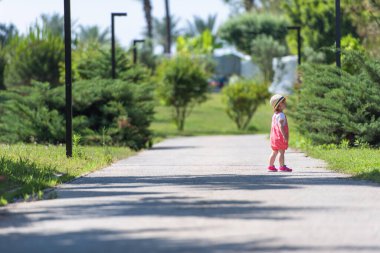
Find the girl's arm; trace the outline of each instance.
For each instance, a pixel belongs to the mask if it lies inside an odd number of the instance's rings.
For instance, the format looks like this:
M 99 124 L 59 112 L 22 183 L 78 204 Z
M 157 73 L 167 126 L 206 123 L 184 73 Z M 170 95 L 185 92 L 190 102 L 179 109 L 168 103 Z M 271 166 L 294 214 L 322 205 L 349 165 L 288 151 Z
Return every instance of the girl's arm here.
M 285 140 L 288 141 L 288 136 L 286 132 L 284 127 L 285 121 L 284 119 L 280 119 L 279 121 L 281 134 L 282 134 Z

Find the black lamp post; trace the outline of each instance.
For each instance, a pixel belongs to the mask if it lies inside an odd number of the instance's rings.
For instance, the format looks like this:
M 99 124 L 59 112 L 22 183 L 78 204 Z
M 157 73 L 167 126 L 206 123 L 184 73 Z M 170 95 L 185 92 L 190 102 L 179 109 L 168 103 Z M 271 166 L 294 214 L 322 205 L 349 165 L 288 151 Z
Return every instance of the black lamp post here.
M 127 13 L 111 13 L 111 38 L 112 56 L 112 60 L 111 58 L 112 64 L 112 78 L 115 79 L 116 77 L 116 68 L 115 51 L 115 38 L 114 21 L 114 17 L 117 16 L 127 16 Z
M 137 62 L 137 44 L 139 43 L 143 43 L 146 41 L 144 40 L 133 40 L 133 63 L 136 64 Z
M 166 37 L 167 43 L 166 41 L 165 53 L 169 55 L 171 54 L 171 20 L 169 6 L 169 0 L 165 0 L 166 19 Z
M 286 27 L 290 30 L 296 30 L 297 32 L 297 43 L 298 59 L 298 64 L 301 65 L 301 27 L 299 26 L 288 26 L 290 27 Z
M 335 0 L 336 18 L 336 66 L 339 68 L 341 68 L 341 32 L 340 21 L 341 15 L 340 4 L 340 0 Z
M 71 15 L 70 0 L 64 0 L 64 20 L 65 42 L 65 72 L 66 94 L 66 157 L 72 157 L 72 77 L 71 48 Z

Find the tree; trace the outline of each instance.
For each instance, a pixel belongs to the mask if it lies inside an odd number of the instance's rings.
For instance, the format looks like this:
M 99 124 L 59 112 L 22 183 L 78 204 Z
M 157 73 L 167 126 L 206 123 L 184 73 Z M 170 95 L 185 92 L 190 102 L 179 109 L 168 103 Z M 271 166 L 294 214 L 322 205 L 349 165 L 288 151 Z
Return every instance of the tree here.
M 154 34 L 154 39 L 157 44 L 163 46 L 165 52 L 165 48 L 167 48 L 167 37 L 166 18 L 162 18 L 161 20 L 157 18 L 154 18 L 153 22 Z M 178 28 L 179 19 L 173 16 L 172 15 L 170 19 L 171 21 L 171 38 L 172 42 L 174 42 L 180 34 L 180 30 Z
M 8 25 L 4 24 L 0 24 L 0 90 L 2 90 L 6 89 L 5 82 L 5 69 L 7 64 L 6 53 L 6 48 L 7 46 L 14 37 L 18 35 L 18 32 L 16 28 L 13 24 Z
M 251 11 L 255 8 L 257 8 L 257 1 L 253 0 L 222 0 L 226 3 L 236 5 L 236 4 L 241 5 L 242 5 L 247 12 Z
M 143 1 L 145 17 L 147 27 L 147 31 L 148 37 L 151 41 L 153 37 L 153 26 L 152 9 L 152 5 L 150 0 L 145 0 Z
M 261 67 L 259 68 L 263 74 L 264 80 L 267 84 L 272 81 L 274 73 L 272 65 L 273 58 L 283 56 L 287 53 L 286 46 L 281 44 L 270 36 L 264 35 L 259 35 L 256 39 L 252 41 L 252 60 Z
M 219 32 L 220 37 L 235 46 L 241 51 L 247 54 L 252 54 L 252 42 L 257 36 L 261 35 L 265 35 L 270 36 L 281 43 L 285 44 L 285 38 L 288 32 L 287 27 L 288 22 L 284 17 L 268 14 L 264 14 L 247 13 L 236 16 L 230 19 L 226 22 L 220 27 Z
M 252 11 L 264 11 L 268 12 L 269 11 L 273 13 L 280 13 L 281 11 L 281 6 L 280 4 L 282 0 L 224 0 L 222 1 L 232 6 L 236 9 L 243 9 L 247 12 Z
M 205 101 L 208 89 L 208 74 L 204 69 L 202 63 L 199 59 L 182 55 L 178 55 L 173 58 L 165 60 L 158 68 L 157 73 L 159 83 L 157 91 L 159 97 L 166 106 L 172 107 L 173 111 L 172 117 L 179 131 L 184 131 L 185 120 L 190 114 L 194 106 Z
M 372 54 L 379 57 L 380 53 L 378 46 L 380 42 L 380 1 L 374 0 L 346 0 L 344 9 L 345 15 L 349 15 L 357 28 L 357 32 L 367 50 Z
M 99 27 L 95 25 L 96 26 L 80 26 L 79 29 L 80 29 L 79 33 L 78 38 L 81 43 L 97 43 L 101 45 L 108 43 L 110 40 L 109 35 L 110 33 L 108 28 L 102 31 Z
M 324 47 L 328 47 L 334 45 L 335 41 L 335 1 L 326 1 L 312 0 L 308 1 L 300 0 L 285 0 L 282 5 L 286 14 L 293 25 L 300 25 L 302 28 L 302 32 L 303 46 L 312 48 L 315 50 L 319 50 Z M 352 34 L 354 37 L 358 37 L 356 27 L 350 15 L 345 15 L 341 22 L 342 35 Z M 331 53 L 327 55 L 326 61 L 333 62 L 335 58 L 335 54 Z M 344 13 L 348 5 L 342 3 L 342 9 Z M 295 40 L 295 38 L 291 38 L 290 40 Z
M 4 90 L 6 89 L 5 84 L 5 78 L 4 78 L 6 63 L 5 50 L 3 49 L 1 45 L 0 46 L 0 90 Z
M 146 25 L 146 29 L 144 33 L 151 41 L 153 38 L 153 22 L 152 9 L 152 5 L 151 0 L 137 0 L 142 3 L 145 19 Z
M 194 36 L 202 34 L 205 30 L 209 30 L 212 34 L 213 32 L 214 34 L 216 21 L 217 17 L 217 14 L 213 14 L 215 15 L 209 15 L 204 21 L 201 17 L 197 16 L 193 16 L 193 21 L 187 21 L 188 25 L 187 32 L 186 30 L 187 35 L 192 36 Z
M 56 13 L 52 15 L 44 14 L 41 15 L 41 16 L 43 28 L 49 31 L 53 36 L 57 36 L 63 38 L 64 36 L 64 17 L 57 13 Z
M 12 38 L 16 36 L 17 36 L 18 32 L 17 28 L 12 24 L 8 25 L 4 24 L 0 24 L 0 46 L 4 46 L 9 43 Z

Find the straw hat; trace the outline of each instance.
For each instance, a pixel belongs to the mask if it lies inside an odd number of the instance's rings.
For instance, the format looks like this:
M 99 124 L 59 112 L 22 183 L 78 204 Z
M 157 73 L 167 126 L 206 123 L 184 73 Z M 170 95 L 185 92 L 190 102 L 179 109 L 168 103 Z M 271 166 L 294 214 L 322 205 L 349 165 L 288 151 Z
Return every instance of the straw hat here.
M 277 94 L 275 95 L 273 95 L 270 100 L 270 103 L 274 110 L 276 109 L 281 102 L 285 100 L 285 97 L 281 95 Z

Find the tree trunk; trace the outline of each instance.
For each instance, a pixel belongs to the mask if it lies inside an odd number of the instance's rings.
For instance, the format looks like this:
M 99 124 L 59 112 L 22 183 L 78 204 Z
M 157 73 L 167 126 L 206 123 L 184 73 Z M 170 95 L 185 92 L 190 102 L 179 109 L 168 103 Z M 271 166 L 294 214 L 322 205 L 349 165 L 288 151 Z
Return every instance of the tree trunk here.
M 147 26 L 147 34 L 149 39 L 152 40 L 153 36 L 153 30 L 152 21 L 153 23 L 152 16 L 152 5 L 150 0 L 144 0 L 144 8 L 145 18 Z
M 170 15 L 169 0 L 165 0 L 166 18 L 166 34 L 167 32 L 166 42 L 165 53 L 169 55 L 170 55 L 171 51 L 171 24 Z
M 246 11 L 248 12 L 252 10 L 253 10 L 254 6 L 254 4 L 255 0 L 244 0 L 244 6 Z

